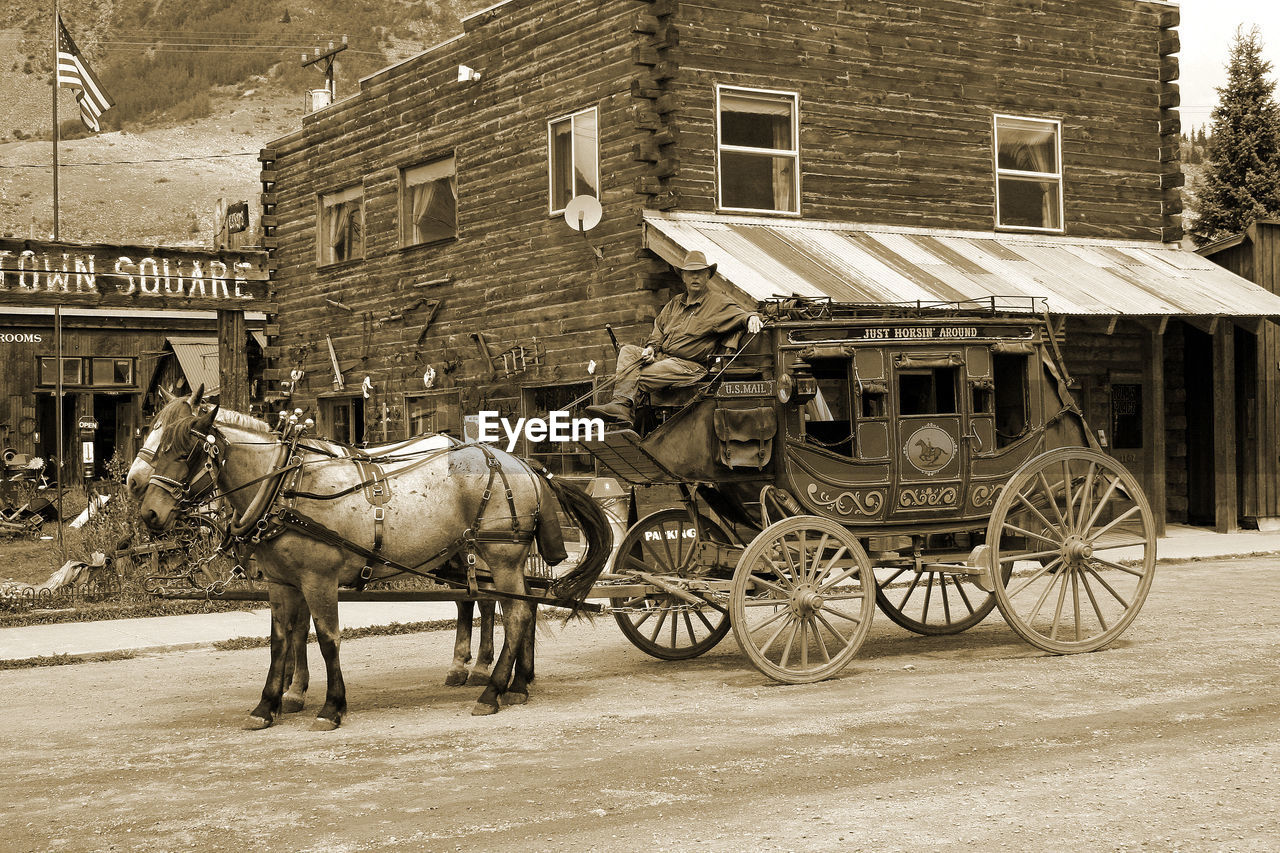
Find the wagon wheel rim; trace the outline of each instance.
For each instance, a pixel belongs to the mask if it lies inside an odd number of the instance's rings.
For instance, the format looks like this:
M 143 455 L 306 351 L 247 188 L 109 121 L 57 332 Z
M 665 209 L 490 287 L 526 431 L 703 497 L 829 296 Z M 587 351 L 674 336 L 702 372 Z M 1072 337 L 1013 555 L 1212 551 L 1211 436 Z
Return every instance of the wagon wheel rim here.
M 626 637 L 642 652 L 663 660 L 683 660 L 699 656 L 717 645 L 730 630 L 729 615 L 710 606 L 696 607 L 668 593 L 657 592 L 628 598 L 613 598 L 610 602 L 615 620 Z M 669 508 L 650 514 L 633 525 L 619 545 L 614 570 L 616 574 L 638 571 L 671 577 L 706 575 L 713 567 L 698 565 L 696 541 L 683 534 L 692 526 L 692 517 L 686 508 Z M 720 526 L 706 516 L 699 515 L 699 524 L 709 540 L 729 544 L 731 538 Z M 657 539 L 645 535 L 657 533 Z
M 1041 455 L 1023 466 L 1005 487 L 993 511 L 988 532 L 992 563 L 1002 571 L 993 572 L 997 604 L 1011 628 L 1025 640 L 1044 651 L 1063 654 L 1098 650 L 1114 641 L 1134 621 L 1149 591 L 1154 574 L 1156 551 L 1155 523 L 1149 504 L 1136 479 L 1123 465 L 1102 452 L 1079 448 L 1064 448 Z
M 868 633 L 875 606 L 875 578 L 868 557 L 855 537 L 836 522 L 816 516 L 798 516 L 781 520 L 764 529 L 748 546 L 736 567 L 731 595 L 731 621 L 738 644 L 758 670 L 778 681 L 795 684 L 813 682 L 836 676 L 855 657 Z
M 932 636 L 951 635 L 960 633 L 982 622 L 996 607 L 996 596 L 983 590 L 966 577 L 954 573 L 910 565 L 882 569 L 885 577 L 877 579 L 876 602 L 882 612 L 901 627 L 918 634 Z

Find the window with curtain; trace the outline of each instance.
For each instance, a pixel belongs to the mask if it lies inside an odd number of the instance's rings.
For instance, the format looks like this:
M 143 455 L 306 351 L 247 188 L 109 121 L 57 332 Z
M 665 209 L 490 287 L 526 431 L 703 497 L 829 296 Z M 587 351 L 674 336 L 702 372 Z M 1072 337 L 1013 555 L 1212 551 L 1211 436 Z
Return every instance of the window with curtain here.
M 1057 121 L 997 115 L 995 119 L 996 177 L 996 224 L 1004 228 L 1061 231 L 1062 224 L 1061 124 Z
M 795 213 L 799 211 L 798 95 L 794 93 L 734 89 L 720 86 L 717 90 L 718 169 L 719 207 L 723 209 Z
M 338 263 L 364 257 L 364 220 L 363 187 L 355 186 L 335 193 L 320 195 L 320 214 L 318 222 L 317 247 L 318 263 L 322 265 Z
M 451 156 L 401 170 L 401 246 L 409 246 L 455 238 L 457 234 L 457 200 L 455 159 Z
M 459 391 L 439 391 L 415 395 L 405 394 L 405 402 L 407 437 L 441 433 L 450 435 L 456 438 L 462 438 L 462 422 Z
M 571 199 L 579 195 L 599 196 L 598 113 L 594 107 L 549 122 L 550 207 L 553 214 L 563 211 Z

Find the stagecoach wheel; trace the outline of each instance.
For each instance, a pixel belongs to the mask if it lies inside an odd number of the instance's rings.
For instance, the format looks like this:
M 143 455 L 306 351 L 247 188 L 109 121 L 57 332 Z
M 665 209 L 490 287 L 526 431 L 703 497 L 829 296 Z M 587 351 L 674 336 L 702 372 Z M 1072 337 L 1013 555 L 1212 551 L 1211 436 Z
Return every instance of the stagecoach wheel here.
M 641 651 L 663 660 L 680 660 L 694 658 L 713 648 L 730 631 L 729 616 L 709 605 L 698 607 L 667 593 L 655 593 L 643 596 L 610 599 L 614 617 L 625 636 Z M 715 567 L 699 564 L 695 524 L 686 508 L 669 508 L 650 514 L 633 525 L 619 545 L 614 571 L 621 575 L 631 570 L 667 576 L 704 576 Z M 731 541 L 727 533 L 711 519 L 700 515 L 700 524 L 707 540 L 728 545 Z
M 992 571 L 997 604 L 1011 628 L 1026 641 L 1045 651 L 1062 654 L 1098 650 L 1116 639 L 1135 618 L 1147 596 L 1154 573 L 1157 534 L 1150 506 L 1136 479 L 1114 459 L 1101 452 L 1082 448 L 1061 448 L 1032 459 L 1013 475 L 994 507 L 988 530 L 991 561 L 1000 571 Z
M 838 674 L 854 657 L 869 632 L 875 604 L 876 581 L 869 559 L 856 538 L 836 522 L 816 516 L 795 516 L 770 524 L 750 543 L 740 559 L 734 575 L 731 596 L 731 622 L 738 644 L 758 670 L 780 682 L 796 684 L 818 681 Z
M 882 612 L 898 625 L 917 634 L 933 636 L 959 634 L 984 620 L 996 606 L 995 594 L 984 591 L 965 575 L 924 567 L 918 568 L 914 565 L 886 567 L 880 570 L 887 573 L 877 584 L 876 601 Z

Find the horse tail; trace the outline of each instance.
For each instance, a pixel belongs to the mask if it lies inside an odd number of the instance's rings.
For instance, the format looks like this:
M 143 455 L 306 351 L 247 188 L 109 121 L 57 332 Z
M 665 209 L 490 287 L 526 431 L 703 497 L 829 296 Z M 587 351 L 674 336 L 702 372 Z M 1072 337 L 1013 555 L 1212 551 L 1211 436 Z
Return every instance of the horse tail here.
M 542 466 L 533 463 L 537 472 L 546 478 L 562 507 L 577 522 L 586 539 L 586 548 L 575 568 L 552 584 L 549 590 L 552 598 L 582 604 L 606 566 L 612 549 L 612 529 L 602 509 L 586 492 L 559 478 L 551 477 Z

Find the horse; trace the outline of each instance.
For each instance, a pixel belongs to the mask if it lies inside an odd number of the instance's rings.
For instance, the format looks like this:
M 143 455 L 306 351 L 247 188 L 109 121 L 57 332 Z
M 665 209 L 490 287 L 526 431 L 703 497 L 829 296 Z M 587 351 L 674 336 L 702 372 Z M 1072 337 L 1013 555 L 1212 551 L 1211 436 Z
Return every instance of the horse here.
M 456 602 L 457 614 L 453 657 L 444 681 L 445 686 L 459 686 L 486 680 L 494 659 L 495 602 L 487 599 L 477 600 L 461 599 Z M 167 422 L 179 415 L 193 415 L 199 413 L 203 404 L 204 385 L 202 384 L 188 396 L 181 397 L 159 390 L 166 403 L 152 419 L 149 430 L 126 476 L 126 487 L 139 505 L 152 472 L 151 463 L 163 437 Z M 285 679 L 289 686 L 285 693 L 282 708 L 288 714 L 303 709 L 305 693 L 309 684 L 309 672 L 306 654 L 300 654 L 296 661 L 286 661 Z M 370 456 L 380 456 L 386 453 L 411 453 L 426 450 L 421 445 L 431 443 L 436 437 L 431 435 L 388 444 L 370 446 L 361 451 Z M 311 624 L 310 613 L 303 606 L 299 613 L 298 624 L 290 628 L 291 632 L 302 632 L 293 645 L 300 649 L 306 649 L 307 632 Z M 470 667 L 474 614 L 477 609 L 480 615 L 480 640 L 476 655 L 474 667 Z M 333 453 L 343 446 L 338 443 L 313 439 Z M 185 402 L 185 406 L 167 406 L 174 401 Z
M 246 728 L 266 728 L 281 709 L 284 659 L 298 640 L 290 630 L 304 605 L 313 616 L 327 675 L 326 699 L 312 728 L 337 729 L 348 706 L 338 657 L 337 587 L 407 572 L 423 573 L 438 569 L 460 553 L 487 571 L 494 592 L 504 600 L 504 644 L 472 714 L 496 714 L 500 705 L 525 703 L 532 669 L 533 602 L 547 600 L 578 611 L 607 562 L 612 538 L 604 513 L 583 491 L 535 469 L 532 464 L 487 445 L 455 443 L 434 454 L 388 465 L 383 485 L 393 492 L 383 506 L 381 531 L 370 515 L 359 467 L 350 458 L 334 457 L 281 437 L 262 421 L 232 411 L 219 415 L 217 407 L 194 414 L 166 412 L 164 435 L 152 460 L 153 471 L 144 493 L 139 515 L 149 528 L 162 532 L 172 525 L 184 499 L 199 500 L 215 487 L 234 508 L 233 529 L 255 529 L 255 558 L 268 580 L 272 619 L 271 662 L 260 702 L 251 712 Z M 575 569 L 550 584 L 544 597 L 530 596 L 523 567 L 536 530 L 558 502 L 581 525 L 587 546 Z M 436 575 L 466 588 L 469 584 L 443 570 Z M 504 488 L 493 488 L 499 476 Z M 170 406 L 191 406 L 176 400 Z

